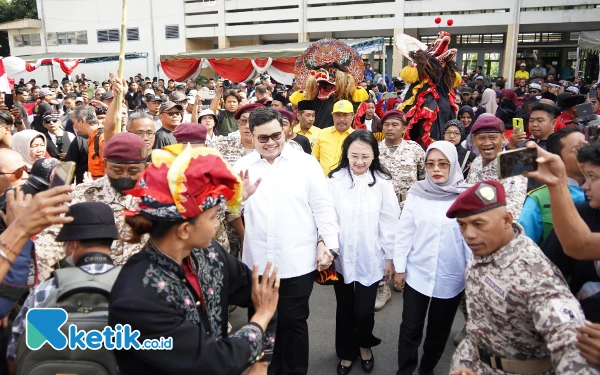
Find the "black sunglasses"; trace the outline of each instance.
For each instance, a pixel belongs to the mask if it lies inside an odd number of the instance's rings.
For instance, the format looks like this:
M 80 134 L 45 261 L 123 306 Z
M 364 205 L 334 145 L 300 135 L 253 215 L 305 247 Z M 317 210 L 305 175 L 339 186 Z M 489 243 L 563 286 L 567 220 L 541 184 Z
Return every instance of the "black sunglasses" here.
M 275 141 L 279 140 L 284 132 L 280 131 L 269 135 L 259 135 L 257 136 L 257 140 L 261 143 L 266 143 L 271 139 Z

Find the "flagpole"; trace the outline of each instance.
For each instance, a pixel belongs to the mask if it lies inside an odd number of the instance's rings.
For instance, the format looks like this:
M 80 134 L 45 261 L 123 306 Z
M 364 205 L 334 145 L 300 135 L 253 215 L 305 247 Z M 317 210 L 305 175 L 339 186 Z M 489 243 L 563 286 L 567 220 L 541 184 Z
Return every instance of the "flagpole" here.
M 125 56 L 125 43 L 127 32 L 126 28 L 127 14 L 127 0 L 122 0 L 122 14 L 121 21 L 120 40 L 119 63 L 117 77 L 123 80 L 123 75 Z M 115 134 L 121 133 L 122 121 L 122 114 L 121 116 L 123 101 L 124 91 L 127 87 L 123 87 L 123 90 L 120 91 L 116 99 L 117 101 L 117 114 Z

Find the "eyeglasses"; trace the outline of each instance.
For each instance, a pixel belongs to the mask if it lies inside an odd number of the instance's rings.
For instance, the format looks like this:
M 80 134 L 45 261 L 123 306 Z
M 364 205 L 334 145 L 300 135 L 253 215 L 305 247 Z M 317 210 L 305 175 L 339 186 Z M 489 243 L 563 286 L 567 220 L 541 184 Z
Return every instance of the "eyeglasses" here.
M 477 134 L 476 136 L 475 134 L 475 139 L 481 142 L 489 141 L 494 142 L 498 141 L 500 139 L 500 135 L 498 134 Z
M 142 138 L 146 138 L 144 137 L 150 138 L 155 136 L 155 132 L 153 131 L 145 131 L 147 132 L 141 131 L 137 131 L 133 133 Z
M 270 135 L 258 135 L 257 138 L 260 143 L 266 143 L 271 139 L 275 141 L 279 140 L 281 137 L 283 133 L 283 132 L 279 131 L 281 132 L 277 132 Z
M 5 175 L 14 175 L 17 180 L 21 178 L 24 172 L 27 171 L 27 166 L 23 166 L 19 168 L 12 172 L 4 172 L 0 173 L 0 174 Z
M 351 154 L 349 155 L 348 156 L 349 160 L 354 161 L 369 161 L 373 158 L 373 154 L 358 155 L 356 154 Z
M 49 124 L 59 122 L 59 120 L 45 120 L 44 122 L 45 124 Z
M 427 169 L 434 169 L 437 164 L 441 170 L 448 170 L 451 164 L 450 162 L 442 161 L 438 162 L 429 161 L 425 162 L 425 164 Z
M 248 123 L 249 122 L 248 119 L 241 119 L 241 117 L 238 121 L 238 125 L 246 126 Z
M 458 131 L 447 131 L 446 130 L 445 135 L 459 137 L 461 136 L 461 133 Z
M 182 116 L 182 113 L 178 111 L 179 112 L 166 112 L 164 113 L 171 117 L 180 116 Z

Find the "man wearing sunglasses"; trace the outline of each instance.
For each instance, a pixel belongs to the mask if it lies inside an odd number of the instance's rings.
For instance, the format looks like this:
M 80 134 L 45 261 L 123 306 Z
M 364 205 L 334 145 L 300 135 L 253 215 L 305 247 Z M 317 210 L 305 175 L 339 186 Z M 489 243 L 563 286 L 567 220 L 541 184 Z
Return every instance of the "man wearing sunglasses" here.
M 153 149 L 161 149 L 165 146 L 178 143 L 172 133 L 179 124 L 181 124 L 183 115 L 183 108 L 181 105 L 171 101 L 169 101 L 162 104 L 159 109 L 159 116 L 161 124 L 161 128 L 156 131 Z
M 63 130 L 61 126 L 60 116 L 57 111 L 49 111 L 44 114 L 43 120 L 43 124 L 46 130 L 46 138 L 52 142 L 47 142 L 46 148 L 51 157 L 61 160 L 64 160 L 71 143 L 75 138 L 74 134 Z
M 10 149 L 4 148 L 0 148 L 0 194 L 2 194 L 11 187 L 14 187 L 18 189 L 24 184 L 29 176 L 27 172 L 26 164 L 20 154 Z
M 333 256 L 327 248 L 337 252 L 339 231 L 334 205 L 328 193 L 327 181 L 317 161 L 312 157 L 301 151 L 293 149 L 286 141 L 281 114 L 270 108 L 257 108 L 249 115 L 249 125 L 254 141 L 255 151 L 239 159 L 234 168 L 237 172 L 246 171 L 252 184 L 261 181 L 256 191 L 246 202 L 246 207 L 243 213 L 246 225 L 242 261 L 248 265 L 258 264 L 259 272 L 264 271 L 267 261 L 272 261 L 279 269 L 278 274 L 281 279 L 279 292 L 277 333 L 271 366 L 274 373 L 293 374 L 306 374 L 308 370 L 309 345 L 307 320 L 309 315 L 309 300 L 314 282 L 314 273 L 317 263 L 320 270 L 328 268 L 333 261 Z M 324 245 L 317 250 L 317 237 L 322 236 Z

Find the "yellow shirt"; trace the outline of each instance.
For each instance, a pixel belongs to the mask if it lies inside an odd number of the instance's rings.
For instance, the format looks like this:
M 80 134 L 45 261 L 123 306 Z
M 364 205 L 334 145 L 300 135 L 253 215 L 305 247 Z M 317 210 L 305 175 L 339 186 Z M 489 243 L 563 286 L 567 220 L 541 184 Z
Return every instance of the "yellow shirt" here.
M 308 138 L 312 149 L 312 147 L 314 147 L 315 142 L 318 137 L 321 130 L 321 129 L 313 125 L 306 133 L 303 133 L 302 128 L 301 130 L 300 125 L 296 125 L 293 129 L 294 133 L 303 135 Z
M 524 71 L 518 70 L 515 74 L 515 79 L 524 79 L 528 80 L 530 75 L 528 71 Z
M 342 151 L 342 144 L 347 136 L 355 130 L 350 128 L 345 132 L 341 134 L 337 131 L 335 127 L 332 126 L 327 128 L 321 129 L 312 150 L 312 155 L 318 159 L 326 176 L 337 166 L 340 160 Z

